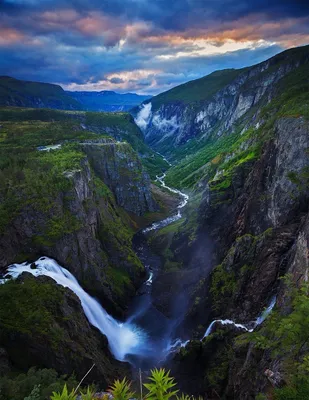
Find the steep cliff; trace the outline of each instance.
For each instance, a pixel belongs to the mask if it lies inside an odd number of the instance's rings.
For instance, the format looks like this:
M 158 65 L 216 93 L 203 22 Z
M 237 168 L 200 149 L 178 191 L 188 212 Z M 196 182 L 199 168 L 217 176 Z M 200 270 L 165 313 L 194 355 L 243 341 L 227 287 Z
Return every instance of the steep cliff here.
M 197 394 L 206 392 L 213 397 L 216 393 L 229 399 L 253 399 L 260 392 L 271 396 L 275 388 L 293 380 L 309 349 L 304 336 L 296 336 L 288 343 L 289 318 L 302 318 L 299 291 L 291 296 L 291 285 L 300 288 L 301 282 L 307 280 L 308 252 L 307 230 L 309 195 L 308 175 L 309 167 L 309 123 L 306 117 L 276 117 L 270 125 L 261 124 L 260 128 L 243 137 L 231 154 L 224 154 L 208 169 L 204 178 L 197 186 L 196 190 L 202 190 L 203 194 L 198 213 L 195 243 L 191 247 L 191 262 L 204 273 L 204 283 L 197 285 L 191 301 L 191 309 L 188 315 L 189 320 L 196 318 L 204 326 L 198 328 L 196 333 L 199 338 L 214 319 L 229 319 L 249 327 L 277 295 L 277 312 L 254 333 L 247 333 L 243 342 L 234 339 L 245 332 L 234 327 L 217 327 L 214 333 L 201 342 L 190 344 L 175 360 L 175 373 L 181 377 L 191 374 L 189 365 L 198 365 L 198 373 L 191 372 L 196 380 Z M 178 253 L 183 247 L 184 237 L 173 245 Z M 281 278 L 291 275 L 292 284 L 285 285 Z M 197 246 L 201 241 L 205 243 L 204 251 L 196 253 Z M 306 322 L 299 328 L 295 321 L 295 328 L 302 332 L 306 330 Z M 209 257 L 214 268 L 209 278 Z M 214 244 L 211 253 L 207 244 L 209 240 Z M 294 348 L 301 348 L 295 357 Z M 205 311 L 211 307 L 211 314 Z
M 7 306 L 1 308 L 1 322 L 0 343 L 4 356 L 1 360 L 1 366 L 6 361 L 8 368 L 15 371 L 25 371 L 29 368 L 35 366 L 39 368 L 53 368 L 62 374 L 75 374 L 80 380 L 95 362 L 95 366 L 87 378 L 87 383 L 97 382 L 103 387 L 107 387 L 117 377 L 121 377 L 128 372 L 126 365 L 115 360 L 109 351 L 106 337 L 91 326 L 85 316 L 79 300 L 71 291 L 56 284 L 53 279 L 46 277 L 35 278 L 28 273 L 24 273 L 19 279 L 0 286 L 0 293 L 1 303 Z
M 187 189 L 191 199 L 182 221 L 154 235 L 151 242 L 164 258 L 168 270 L 162 271 L 153 289 L 175 287 L 175 281 L 179 291 L 187 295 L 188 313 L 184 316 L 185 328 L 191 330 L 188 336 L 195 339 L 178 352 L 170 366 L 185 391 L 215 398 L 238 399 L 271 398 L 282 399 L 280 390 L 297 391 L 300 386 L 307 396 L 305 374 L 309 348 L 306 333 L 309 328 L 306 314 L 309 305 L 307 284 L 308 248 L 307 233 L 309 194 L 309 143 L 308 46 L 285 52 L 261 64 L 242 71 L 222 88 L 218 82 L 209 88 L 210 94 L 205 94 L 205 99 L 175 100 L 173 92 L 161 95 L 162 103 L 155 105 L 156 98 L 152 99 L 153 114 L 145 113 L 144 133 L 153 146 L 176 160 L 187 151 L 189 155 L 167 172 L 166 183 Z M 162 110 L 172 112 L 178 125 L 174 130 L 165 123 L 156 128 L 156 118 Z M 249 332 L 233 325 L 216 323 L 208 336 L 201 340 L 212 321 L 221 319 L 234 321 L 256 331 Z M 176 293 L 171 288 L 164 296 L 158 297 L 157 305 L 160 310 L 167 310 Z M 276 307 L 266 320 L 257 319 L 272 302 L 276 299 Z M 177 88 L 182 97 L 188 86 Z M 224 81 L 231 72 L 227 71 L 221 77 Z M 175 146 L 167 150 L 167 142 Z
M 184 84 L 152 98 L 133 111 L 136 122 L 144 132 L 147 142 L 158 151 L 169 157 L 180 160 L 186 155 L 194 153 L 210 140 L 216 140 L 220 137 L 228 135 L 245 126 L 256 124 L 259 118 L 259 112 L 262 107 L 272 101 L 277 95 L 279 81 L 288 74 L 304 66 L 308 70 L 309 54 L 309 46 L 288 50 L 268 60 L 257 65 L 239 70 L 229 70 L 217 71 L 201 79 Z
M 2 123 L 1 164 L 0 223 L 1 231 L 0 246 L 1 250 L 0 263 L 2 269 L 14 261 L 23 261 L 42 255 L 51 256 L 70 269 L 87 290 L 100 298 L 106 308 L 120 314 L 126 309 L 128 299 L 134 294 L 144 273 L 144 268 L 132 249 L 131 239 L 136 229 L 135 223 L 130 217 L 138 218 L 144 214 L 158 209 L 151 193 L 150 179 L 136 154 L 128 143 L 119 142 L 105 136 L 98 140 L 98 134 L 82 128 L 76 129 L 66 120 L 49 122 L 54 111 L 41 110 L 48 122 L 42 121 L 43 117 L 40 112 L 36 115 L 42 120 L 36 120 L 32 110 L 2 110 L 8 120 Z M 48 145 L 58 143 L 54 149 L 50 150 Z M 55 113 L 59 120 L 67 116 Z
M 99 176 L 113 192 L 116 198 L 117 204 L 126 210 L 140 216 L 148 212 L 152 212 L 158 210 L 150 191 L 150 180 L 149 175 L 145 172 L 137 155 L 128 143 L 97 143 L 89 142 L 82 145 L 83 150 L 87 155 L 90 162 L 97 176 Z
M 100 139 L 106 137 L 112 137 L 119 141 L 127 141 L 139 155 L 144 166 L 152 178 L 159 174 L 168 167 L 168 163 L 159 155 L 146 144 L 142 133 L 135 123 L 133 117 L 128 113 L 120 112 L 114 113 L 100 112 L 68 111 L 43 109 L 8 107 L 2 107 L 0 111 L 1 129 L 0 133 L 1 137 L 5 137 L 5 141 L 1 146 L 0 151 L 4 148 L 33 149 L 40 146 L 57 144 L 69 141 L 78 141 L 86 139 Z

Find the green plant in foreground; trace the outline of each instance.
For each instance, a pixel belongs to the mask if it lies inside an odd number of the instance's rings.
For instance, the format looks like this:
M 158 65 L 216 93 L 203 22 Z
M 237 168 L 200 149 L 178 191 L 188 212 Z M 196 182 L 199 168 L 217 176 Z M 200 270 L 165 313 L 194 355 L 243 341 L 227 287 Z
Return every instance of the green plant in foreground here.
M 67 387 L 65 383 L 62 393 L 58 392 L 53 392 L 52 397 L 51 395 L 51 400 L 76 400 L 76 396 L 77 397 L 74 390 L 72 390 L 69 394 Z
M 192 396 L 185 394 L 182 393 L 180 396 L 176 396 L 176 399 L 179 400 L 192 400 L 194 399 L 193 396 Z
M 177 394 L 179 390 L 172 390 L 172 388 L 176 386 L 176 384 L 173 378 L 169 376 L 170 372 L 163 369 L 156 369 L 156 368 L 151 371 L 151 375 L 148 379 L 152 382 L 150 383 L 143 384 L 149 391 L 147 395 L 146 394 L 146 399 L 153 400 L 168 400 Z
M 110 387 L 109 392 L 113 395 L 114 399 L 115 400 L 127 400 L 134 397 L 135 393 L 131 391 L 131 383 L 127 381 L 125 377 L 122 381 L 118 380 L 115 380 L 112 386 Z
M 84 400 L 92 400 L 94 397 L 95 393 L 88 385 L 86 392 L 82 393 L 81 395 L 81 399 Z

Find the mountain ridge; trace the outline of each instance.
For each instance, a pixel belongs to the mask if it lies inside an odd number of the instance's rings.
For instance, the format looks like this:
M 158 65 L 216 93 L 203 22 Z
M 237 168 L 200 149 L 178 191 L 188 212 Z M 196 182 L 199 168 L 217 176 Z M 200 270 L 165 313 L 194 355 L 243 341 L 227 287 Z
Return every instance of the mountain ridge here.
M 123 94 L 112 91 L 105 90 L 101 91 L 65 91 L 60 85 L 51 83 L 22 80 L 7 76 L 0 76 L 0 106 L 12 106 L 25 107 L 46 108 L 68 110 L 101 111 L 126 111 L 136 106 L 152 96 L 145 96 L 132 93 L 125 93 Z

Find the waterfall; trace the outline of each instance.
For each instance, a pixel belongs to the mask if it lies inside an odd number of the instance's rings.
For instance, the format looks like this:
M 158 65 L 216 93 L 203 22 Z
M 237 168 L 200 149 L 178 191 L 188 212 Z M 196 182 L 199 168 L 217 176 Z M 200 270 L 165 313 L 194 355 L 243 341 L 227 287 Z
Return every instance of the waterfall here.
M 207 329 L 203 337 L 204 338 L 210 335 L 214 326 L 216 323 L 220 323 L 222 325 L 232 325 L 238 328 L 246 330 L 247 332 L 251 332 L 254 330 L 248 328 L 242 324 L 236 323 L 234 321 L 228 319 L 224 320 L 213 320 Z
M 264 322 L 264 321 L 271 312 L 274 307 L 276 303 L 276 296 L 274 296 L 271 300 L 269 306 L 264 310 L 262 312 L 257 318 L 256 320 L 250 323 L 246 326 L 242 324 L 236 323 L 233 321 L 228 319 L 224 320 L 213 320 L 207 329 L 203 337 L 204 338 L 210 335 L 212 331 L 214 326 L 216 323 L 220 323 L 222 325 L 232 325 L 236 327 L 244 330 L 248 332 L 253 332 L 255 328 Z
M 36 277 L 42 275 L 50 277 L 63 287 L 68 287 L 77 295 L 81 302 L 85 314 L 89 322 L 107 336 L 110 349 L 115 358 L 121 361 L 126 361 L 129 355 L 137 356 L 145 354 L 147 350 L 146 344 L 147 340 L 147 336 L 145 332 L 132 323 L 122 323 L 116 320 L 106 312 L 99 302 L 84 291 L 74 276 L 67 270 L 59 265 L 55 260 L 46 257 L 42 257 L 35 262 L 37 267 L 33 270 L 30 263 L 14 264 L 8 267 L 6 275 L 16 278 L 25 271 Z

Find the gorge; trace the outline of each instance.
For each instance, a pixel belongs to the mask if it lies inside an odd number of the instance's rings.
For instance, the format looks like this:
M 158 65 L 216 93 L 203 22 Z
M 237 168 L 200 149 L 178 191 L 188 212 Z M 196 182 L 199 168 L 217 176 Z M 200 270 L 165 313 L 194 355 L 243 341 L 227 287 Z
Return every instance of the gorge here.
M 99 113 L 84 111 L 4 107 L 0 109 L 0 178 L 0 269 L 3 283 L 0 287 L 0 319 L 0 375 L 13 377 L 35 367 L 39 369 L 53 368 L 60 374 L 70 375 L 74 372 L 80 380 L 95 362 L 96 366 L 87 377 L 86 384 L 94 382 L 104 390 L 117 378 L 134 377 L 139 368 L 146 376 L 151 368 L 161 366 L 170 369 L 184 393 L 209 399 L 279 399 L 284 390 L 307 387 L 308 328 L 309 158 L 308 86 L 309 46 L 287 50 L 260 64 L 237 70 L 222 70 L 149 98 L 129 113 Z

